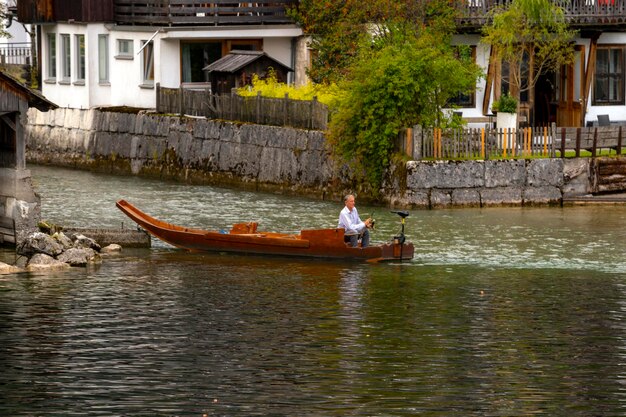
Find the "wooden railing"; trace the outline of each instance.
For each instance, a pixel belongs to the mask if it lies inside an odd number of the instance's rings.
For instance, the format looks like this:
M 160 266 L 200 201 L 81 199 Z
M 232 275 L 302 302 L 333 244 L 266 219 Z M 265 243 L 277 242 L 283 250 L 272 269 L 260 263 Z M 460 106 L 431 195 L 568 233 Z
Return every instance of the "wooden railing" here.
M 0 45 L 0 65 L 6 65 L 4 64 L 15 65 L 31 65 L 32 60 L 31 53 L 31 47 L 30 43 L 10 43 L 8 44 Z
M 192 0 L 166 0 L 156 1 L 114 0 L 114 20 L 121 24 L 154 25 L 218 25 L 241 24 L 273 24 L 294 23 L 287 15 L 287 9 L 290 5 L 295 4 L 298 0 L 273 0 L 261 2 L 236 2 L 221 0 L 206 1 Z
M 575 27 L 602 26 L 607 26 L 622 25 L 626 23 L 626 0 L 556 0 L 555 3 L 559 4 L 564 9 L 566 21 L 571 25 Z M 461 14 L 457 21 L 458 25 L 462 27 L 479 28 L 488 23 L 490 19 L 489 12 L 499 6 L 503 6 L 509 4 L 512 0 L 460 0 L 457 4 L 460 10 Z
M 328 107 L 316 100 L 308 101 L 291 99 L 287 96 L 283 98 L 269 98 L 260 96 L 252 97 L 242 97 L 235 94 L 219 95 L 211 94 L 210 89 L 205 90 L 184 88 L 176 89 L 160 87 L 157 83 L 157 111 L 161 113 L 168 113 L 184 115 L 201 116 L 209 118 L 279 126 L 288 126 L 298 128 L 318 130 L 326 130 L 328 118 Z
M 577 128 L 571 127 L 542 127 L 514 129 L 492 129 L 488 128 L 472 129 L 422 129 L 418 127 L 402 132 L 400 136 L 399 149 L 404 151 L 414 159 L 456 160 L 483 159 L 557 157 L 563 158 L 567 157 L 596 156 L 612 154 L 620 155 L 625 144 L 626 126 L 616 125 L 609 126 Z

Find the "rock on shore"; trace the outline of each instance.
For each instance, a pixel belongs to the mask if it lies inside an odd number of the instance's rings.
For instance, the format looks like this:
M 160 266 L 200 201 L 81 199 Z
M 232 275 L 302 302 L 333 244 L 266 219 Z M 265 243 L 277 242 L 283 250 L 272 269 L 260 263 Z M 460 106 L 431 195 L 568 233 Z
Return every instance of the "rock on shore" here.
M 97 264 L 102 262 L 101 253 L 111 253 L 121 251 L 121 246 L 115 244 L 102 248 L 95 240 L 81 234 L 66 235 L 61 231 L 55 231 L 52 235 L 41 232 L 32 233 L 17 246 L 16 253 L 29 259 L 22 263 L 27 271 L 46 271 L 68 269 L 73 266 L 84 267 L 90 264 Z M 0 264 L 0 273 L 13 273 L 24 271 L 20 267 Z

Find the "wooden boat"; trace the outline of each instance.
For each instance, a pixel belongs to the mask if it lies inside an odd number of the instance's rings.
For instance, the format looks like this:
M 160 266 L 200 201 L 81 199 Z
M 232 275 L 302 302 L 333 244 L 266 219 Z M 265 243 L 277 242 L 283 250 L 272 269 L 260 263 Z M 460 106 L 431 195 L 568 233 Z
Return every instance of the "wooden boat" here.
M 415 252 L 413 244 L 404 240 L 404 233 L 395 237 L 390 243 L 370 246 L 363 248 L 359 247 L 353 248 L 344 243 L 344 229 L 340 228 L 307 230 L 303 230 L 298 234 L 288 234 L 258 231 L 256 222 L 234 224 L 228 232 L 220 231 L 211 231 L 182 227 L 155 219 L 124 200 L 120 200 L 115 205 L 142 228 L 155 237 L 174 246 L 191 251 L 210 251 L 289 256 L 365 260 L 373 262 L 397 260 L 411 260 Z

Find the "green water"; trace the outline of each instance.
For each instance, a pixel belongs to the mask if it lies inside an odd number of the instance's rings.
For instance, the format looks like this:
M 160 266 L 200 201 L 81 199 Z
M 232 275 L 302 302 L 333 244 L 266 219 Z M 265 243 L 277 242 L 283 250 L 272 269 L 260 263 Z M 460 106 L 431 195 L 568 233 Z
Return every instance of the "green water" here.
M 126 250 L 97 267 L 53 274 L 19 274 L 0 277 L 0 415 L 189 415 L 382 416 L 437 415 L 515 416 L 544 415 L 616 416 L 626 414 L 626 312 L 625 207 L 599 207 L 412 211 L 407 223 L 407 235 L 416 245 L 416 257 L 411 263 L 378 265 L 211 254 L 189 254 L 155 241 L 152 250 Z M 238 221 L 258 221 L 265 230 L 294 231 L 308 227 L 333 227 L 342 204 L 231 190 L 88 174 L 77 171 L 32 167 L 35 183 L 42 197 L 44 217 L 61 224 L 109 227 L 131 224 L 113 206 L 122 197 L 159 218 L 188 226 L 221 228 Z M 362 214 L 373 212 L 378 221 L 373 240 L 386 240 L 400 229 L 397 217 L 383 208 L 361 206 L 356 202 Z

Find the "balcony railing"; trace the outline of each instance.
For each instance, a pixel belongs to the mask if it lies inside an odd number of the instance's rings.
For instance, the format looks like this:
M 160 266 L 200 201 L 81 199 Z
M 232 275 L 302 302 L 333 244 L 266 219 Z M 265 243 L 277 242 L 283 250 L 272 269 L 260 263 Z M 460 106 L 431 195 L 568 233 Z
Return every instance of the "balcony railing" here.
M 581 28 L 592 27 L 601 27 L 622 26 L 626 25 L 626 0 L 557 0 L 555 2 L 561 5 L 565 12 L 566 21 L 573 27 Z M 460 27 L 467 28 L 479 28 L 488 23 L 490 19 L 489 12 L 499 6 L 503 6 L 509 4 L 512 0 L 460 0 L 461 16 L 457 21 Z
M 114 21 L 123 24 L 174 26 L 187 25 L 222 25 L 245 24 L 275 24 L 294 23 L 287 15 L 288 6 L 295 4 L 298 0 L 266 1 L 261 3 L 257 2 L 231 2 L 218 0 L 211 2 L 195 0 L 164 0 L 156 1 L 114 0 Z

